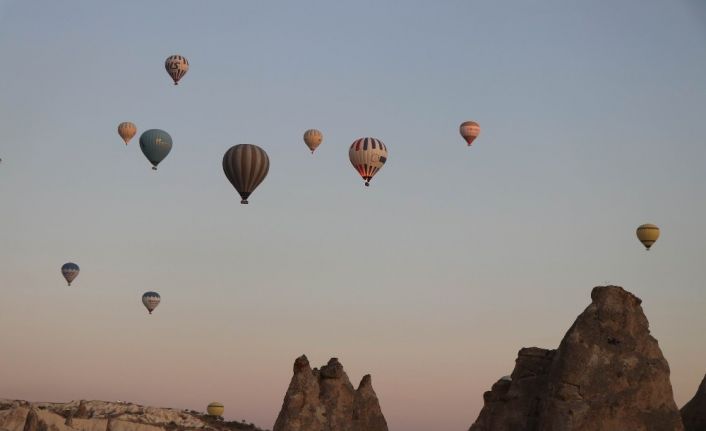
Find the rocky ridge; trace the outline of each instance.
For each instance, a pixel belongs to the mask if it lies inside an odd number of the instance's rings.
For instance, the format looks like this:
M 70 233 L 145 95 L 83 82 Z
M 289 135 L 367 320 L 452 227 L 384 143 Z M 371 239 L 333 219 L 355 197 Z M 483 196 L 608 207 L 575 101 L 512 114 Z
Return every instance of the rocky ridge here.
M 34 403 L 25 401 L 0 399 L 0 431 L 188 431 L 231 431 L 240 430 L 263 431 L 251 424 L 224 421 L 193 410 L 183 410 L 142 406 L 132 403 L 97 401 L 73 401 L 66 403 Z

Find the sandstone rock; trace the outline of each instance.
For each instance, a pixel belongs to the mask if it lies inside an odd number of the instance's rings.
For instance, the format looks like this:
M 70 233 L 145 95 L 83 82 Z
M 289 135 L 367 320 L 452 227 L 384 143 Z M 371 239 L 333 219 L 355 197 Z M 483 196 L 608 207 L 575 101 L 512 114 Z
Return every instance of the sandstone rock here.
M 476 422 L 471 427 L 472 431 L 622 431 L 682 431 L 683 427 L 674 401 L 669 375 L 669 367 L 656 341 L 650 334 L 647 320 L 640 305 L 641 300 L 617 286 L 603 286 L 594 288 L 591 295 L 592 302 L 576 320 L 554 352 L 536 348 L 520 350 L 511 381 L 499 381 L 484 396 L 485 404 Z
M 685 431 L 706 431 L 706 375 L 700 385 L 694 397 L 686 404 L 682 407 L 681 412 Z
M 539 402 L 547 387 L 547 376 L 556 350 L 534 348 L 524 348 L 519 351 L 515 367 L 510 379 L 503 378 L 497 381 L 490 390 L 484 394 L 484 407 L 475 423 L 471 426 L 470 431 L 497 431 L 536 430 L 539 418 Z
M 195 412 L 189 413 L 185 411 L 165 408 L 145 407 L 129 403 L 97 401 L 74 401 L 67 403 L 29 403 L 24 401 L 0 399 L 0 431 L 196 431 L 200 430 L 207 431 L 260 430 L 257 427 L 239 422 L 215 421 L 206 415 Z
M 320 369 L 311 369 L 307 356 L 301 356 L 295 360 L 293 369 L 294 373 L 284 399 L 282 408 L 272 431 L 388 431 L 387 425 L 383 415 L 369 375 L 363 378 L 357 390 L 353 386 L 337 358 L 333 358 Z

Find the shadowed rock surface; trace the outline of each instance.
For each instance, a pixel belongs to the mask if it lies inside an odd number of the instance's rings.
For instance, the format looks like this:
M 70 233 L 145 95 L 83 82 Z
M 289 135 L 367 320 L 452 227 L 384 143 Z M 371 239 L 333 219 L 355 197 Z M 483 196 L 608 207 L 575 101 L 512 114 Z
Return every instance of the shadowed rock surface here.
M 66 403 L 32 403 L 25 401 L 0 399 L 0 431 L 205 431 L 229 431 L 242 430 L 263 431 L 251 424 L 225 421 L 196 411 L 149 407 L 123 402 L 84 401 L 74 401 Z
M 685 431 L 706 431 L 706 375 L 700 385 L 694 397 L 686 404 L 682 407 L 681 412 Z
M 650 335 L 648 322 L 640 305 L 641 300 L 618 286 L 598 286 L 591 293 L 592 302 L 576 320 L 555 351 L 533 348 L 520 350 L 511 380 L 499 380 L 484 396 L 484 407 L 469 431 L 683 431 L 679 412 L 674 401 L 669 375 L 669 367 L 655 339 Z
M 293 370 L 294 374 L 285 396 L 282 408 L 275 423 L 273 431 L 388 431 L 387 425 L 381 410 L 378 399 L 373 389 L 370 376 L 366 375 L 362 380 L 357 390 L 354 389 L 340 362 L 334 357 L 327 364 L 319 369 L 312 369 L 305 355 L 295 359 Z

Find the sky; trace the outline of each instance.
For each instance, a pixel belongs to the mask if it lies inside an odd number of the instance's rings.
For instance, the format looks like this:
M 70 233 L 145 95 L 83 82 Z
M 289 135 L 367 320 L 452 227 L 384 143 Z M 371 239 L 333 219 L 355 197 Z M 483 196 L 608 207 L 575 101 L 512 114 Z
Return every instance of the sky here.
M 617 284 L 641 297 L 653 333 L 669 362 L 676 402 L 680 406 L 692 397 L 706 369 L 706 229 L 706 149 L 703 130 L 706 114 L 706 4 L 698 0 L 378 1 L 102 1 L 0 1 L 0 376 L 0 397 L 44 401 L 104 399 L 201 410 L 214 399 L 226 404 L 225 417 L 271 428 L 280 409 L 296 357 L 306 353 L 314 367 L 338 356 L 355 386 L 369 372 L 391 431 L 465 430 L 482 408 L 482 393 L 510 371 L 521 346 L 556 347 L 598 284 Z M 270 172 L 245 206 L 222 172 L 221 160 L 228 147 L 245 143 L 260 145 L 270 156 Z M 121 121 L 133 121 L 139 129 L 164 128 L 173 138 L 173 150 L 154 173 L 134 138 L 126 148 L 115 129 Z M 380 138 L 389 149 L 388 161 L 367 189 L 348 161 L 348 146 L 364 135 Z M 177 52 L 190 60 L 190 70 L 177 87 L 171 84 L 162 62 Z M 636 241 L 635 228 L 644 222 L 660 225 L 663 234 L 649 253 Z M 481 135 L 469 149 L 457 131 L 465 119 L 479 122 Z M 325 140 L 312 157 L 301 138 L 308 128 L 321 129 Z M 139 300 L 148 289 L 161 293 L 163 302 L 150 317 Z M 82 271 L 69 289 L 58 271 L 67 260 L 79 264 Z

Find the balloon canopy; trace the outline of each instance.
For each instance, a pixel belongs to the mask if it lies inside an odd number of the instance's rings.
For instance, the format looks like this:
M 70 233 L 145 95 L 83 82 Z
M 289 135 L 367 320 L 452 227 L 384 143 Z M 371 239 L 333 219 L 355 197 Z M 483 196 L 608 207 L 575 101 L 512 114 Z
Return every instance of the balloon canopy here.
M 178 85 L 179 80 L 188 72 L 189 68 L 189 64 L 188 60 L 184 57 L 180 55 L 170 55 L 165 61 L 165 68 L 167 72 L 170 76 L 174 82 L 174 85 Z
M 64 264 L 61 268 L 61 272 L 68 284 L 68 286 L 71 286 L 71 282 L 79 275 L 80 269 L 78 265 L 72 262 L 69 262 Z
M 248 204 L 248 198 L 251 194 L 265 178 L 269 170 L 269 159 L 267 154 L 263 149 L 258 146 L 249 144 L 241 144 L 231 147 L 224 155 L 222 165 L 225 174 L 227 178 L 242 197 L 241 204 Z
M 224 406 L 222 403 L 218 402 L 213 402 L 208 405 L 207 409 L 208 415 L 213 416 L 223 416 L 224 410 Z
M 152 314 L 152 311 L 161 303 L 161 296 L 157 292 L 149 291 L 143 294 L 142 298 L 142 302 L 149 312 L 149 314 Z
M 478 136 L 480 132 L 480 128 L 479 124 L 473 121 L 464 121 L 460 126 L 460 134 L 466 141 L 469 147 Z
M 366 186 L 369 186 L 370 181 L 383 166 L 386 162 L 388 157 L 388 152 L 384 143 L 378 139 L 370 137 L 356 139 L 349 148 L 349 158 L 353 166 L 364 180 Z
M 130 122 L 121 122 L 118 127 L 118 133 L 125 143 L 127 145 L 130 140 L 134 137 L 137 132 L 137 128 L 134 123 Z
M 637 227 L 636 234 L 640 242 L 645 246 L 647 250 L 650 250 L 650 247 L 656 242 L 660 235 L 660 228 L 653 224 L 644 224 Z
M 303 138 L 305 143 L 310 150 L 312 155 L 316 149 L 322 142 L 323 138 L 323 134 L 319 130 L 313 129 L 309 129 L 304 133 Z
M 153 170 L 157 170 L 157 165 L 169 154 L 172 148 L 172 137 L 166 132 L 159 129 L 151 129 L 142 133 L 139 141 L 141 149 L 143 153 L 153 166 Z

